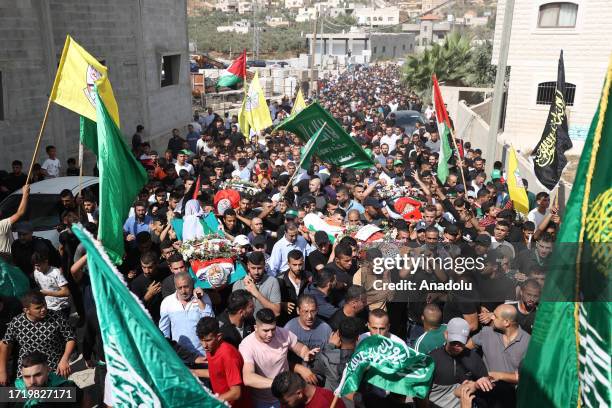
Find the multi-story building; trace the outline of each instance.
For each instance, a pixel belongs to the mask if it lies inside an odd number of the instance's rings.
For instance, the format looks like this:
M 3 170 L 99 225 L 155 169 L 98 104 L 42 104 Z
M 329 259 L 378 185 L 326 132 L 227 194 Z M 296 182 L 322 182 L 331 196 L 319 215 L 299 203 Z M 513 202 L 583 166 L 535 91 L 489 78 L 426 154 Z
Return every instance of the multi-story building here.
M 417 51 L 436 43 L 440 43 L 443 42 L 447 34 L 452 30 L 453 26 L 450 22 L 444 21 L 439 17 L 431 13 L 420 18 L 418 23 L 406 24 L 402 24 L 402 31 L 414 34 L 416 37 Z
M 422 0 L 403 0 L 396 4 L 400 11 L 407 13 L 409 17 L 413 17 L 417 16 L 422 13 Z
M 284 4 L 286 9 L 298 9 L 302 7 L 304 7 L 304 0 L 285 0 Z
M 357 21 L 357 25 L 378 27 L 395 25 L 399 24 L 399 18 L 400 12 L 399 8 L 395 6 L 390 6 L 392 7 L 376 8 L 364 7 L 355 9 L 353 14 Z
M 421 11 L 422 13 L 426 13 L 444 3 L 449 0 L 422 0 Z
M 564 52 L 566 95 L 569 129 L 576 153 L 580 151 L 597 106 L 611 49 L 610 40 L 612 33 L 612 9 L 609 0 L 573 0 L 569 2 L 552 2 L 545 0 L 515 0 L 508 58 L 510 74 L 503 126 L 503 138 L 524 149 L 532 149 L 539 139 L 544 127 L 554 93 L 560 50 Z M 497 64 L 505 9 L 505 0 L 498 0 L 493 56 L 493 64 Z
M 2 8 L 3 12 L 10 10 L 11 18 L 3 18 L 0 27 L 0 140 L 0 162 L 5 166 L 15 159 L 21 159 L 27 167 L 34 149 L 34 144 L 45 110 L 67 34 L 109 68 L 109 76 L 119 108 L 120 126 L 125 136 L 130 137 L 140 123 L 145 127 L 145 138 L 156 150 L 165 147 L 172 128 L 184 128 L 191 119 L 192 108 L 188 49 L 186 0 L 149 0 L 145 3 L 120 0 L 48 0 L 8 2 L 2 1 L 3 6 L 11 2 L 12 7 Z M 45 145 L 55 145 L 62 161 L 78 155 L 79 115 L 52 103 L 42 143 L 43 153 Z M 92 167 L 86 167 L 86 174 L 90 173 Z

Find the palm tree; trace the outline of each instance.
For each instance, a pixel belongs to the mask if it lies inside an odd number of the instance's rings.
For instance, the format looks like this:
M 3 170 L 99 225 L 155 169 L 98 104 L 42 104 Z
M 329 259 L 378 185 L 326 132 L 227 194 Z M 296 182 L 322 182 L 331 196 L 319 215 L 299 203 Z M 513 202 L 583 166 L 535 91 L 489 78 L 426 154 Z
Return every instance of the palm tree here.
M 450 85 L 463 86 L 467 84 L 468 67 L 471 59 L 472 50 L 471 49 L 470 38 L 462 35 L 458 32 L 452 32 L 445 39 L 444 43 L 440 44 L 435 44 L 430 48 L 416 55 L 408 56 L 406 63 L 404 65 L 403 83 L 411 89 L 421 94 L 426 93 L 431 89 L 431 74 L 435 73 L 440 81 Z

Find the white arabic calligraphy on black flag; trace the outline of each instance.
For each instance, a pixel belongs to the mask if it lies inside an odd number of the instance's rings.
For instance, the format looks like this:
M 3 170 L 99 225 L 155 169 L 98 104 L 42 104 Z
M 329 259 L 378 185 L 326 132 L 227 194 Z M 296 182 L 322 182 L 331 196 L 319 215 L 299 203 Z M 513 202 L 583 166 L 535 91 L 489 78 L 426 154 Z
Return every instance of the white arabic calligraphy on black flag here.
M 569 137 L 566 110 L 566 100 L 565 77 L 563 57 L 563 51 L 561 50 L 558 66 L 558 76 L 555 90 L 546 124 L 541 139 L 535 148 L 532 154 L 534 158 L 534 171 L 536 176 L 542 185 L 551 190 L 556 186 L 560 179 L 561 174 L 567 163 L 567 160 L 564 153 L 573 146 Z

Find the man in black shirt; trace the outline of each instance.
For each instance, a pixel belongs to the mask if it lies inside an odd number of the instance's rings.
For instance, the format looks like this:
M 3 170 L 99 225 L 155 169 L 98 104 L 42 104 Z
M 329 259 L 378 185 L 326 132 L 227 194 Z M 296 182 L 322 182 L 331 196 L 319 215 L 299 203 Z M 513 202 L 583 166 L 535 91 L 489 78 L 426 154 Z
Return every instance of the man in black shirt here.
M 21 188 L 25 185 L 27 177 L 22 171 L 22 167 L 23 165 L 21 161 L 17 160 L 12 162 L 12 172 L 8 174 L 1 184 L 0 191 L 2 193 L 9 194 Z
M 447 407 L 459 407 L 458 400 L 462 387 L 471 387 L 471 392 L 478 390 L 488 392 L 494 388 L 489 379 L 487 369 L 481 357 L 475 352 L 466 348 L 470 329 L 468 322 L 460 318 L 455 318 L 448 322 L 447 329 L 445 333 L 446 342 L 443 347 L 433 350 L 430 354 L 434 360 L 435 366 L 433 382 L 428 399 L 434 406 Z
M 537 308 L 541 293 L 541 285 L 534 279 L 529 279 L 521 284 L 519 294 L 519 300 L 516 302 L 507 302 L 513 305 L 517 310 L 517 321 L 520 327 L 531 335 L 536 316 Z
M 315 244 L 317 248 L 308 255 L 308 261 L 309 269 L 315 273 L 322 269 L 328 262 L 331 251 L 332 246 L 328 236 L 326 232 L 322 231 L 317 231 L 314 236 Z
M 223 339 L 237 348 L 242 340 L 254 331 L 255 322 L 253 315 L 255 307 L 252 296 L 246 290 L 241 289 L 231 292 L 228 301 L 227 309 L 217 317 L 220 323 L 220 329 Z
M 11 246 L 11 252 L 15 265 L 19 267 L 28 277 L 32 277 L 33 269 L 31 259 L 34 252 L 45 253 L 49 256 L 49 265 L 57 267 L 61 267 L 61 259 L 58 252 L 49 240 L 39 237 L 33 236 L 33 227 L 31 223 L 23 220 L 15 225 L 15 230 L 18 235 L 18 240 L 14 241 Z
M 143 303 L 156 324 L 160 321 L 160 307 L 163 299 L 162 292 L 162 281 L 168 276 L 158 269 L 157 264 L 158 256 L 152 252 L 145 252 L 140 259 L 140 268 L 142 272 L 130 283 L 130 288 Z
M 297 316 L 296 310 L 297 300 L 311 281 L 311 276 L 310 272 L 304 270 L 304 258 L 303 253 L 299 250 L 295 249 L 290 251 L 287 256 L 288 270 L 277 277 L 281 293 L 281 317 L 276 321 L 283 325 L 291 319 Z
M 348 287 L 344 300 L 345 300 L 344 305 L 335 312 L 329 320 L 328 323 L 334 331 L 339 329 L 342 322 L 352 317 L 361 323 L 361 328 L 365 330 L 367 318 L 367 312 L 366 308 L 367 304 L 367 299 L 365 287 L 355 285 Z
M 508 301 L 512 301 L 516 299 L 516 286 L 514 282 L 505 275 L 501 269 L 501 262 L 503 258 L 503 253 L 498 249 L 488 251 L 484 267 L 479 272 L 475 274 L 479 297 L 481 303 L 479 319 L 482 324 L 488 324 L 491 320 L 491 314 L 497 306 Z

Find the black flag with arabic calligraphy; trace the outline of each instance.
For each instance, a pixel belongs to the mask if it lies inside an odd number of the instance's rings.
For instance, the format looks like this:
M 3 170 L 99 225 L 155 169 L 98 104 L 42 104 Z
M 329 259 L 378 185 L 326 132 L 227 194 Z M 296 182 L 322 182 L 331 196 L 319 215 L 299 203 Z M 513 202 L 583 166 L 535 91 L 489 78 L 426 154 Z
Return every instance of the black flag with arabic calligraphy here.
M 560 179 L 563 170 L 567 163 L 565 152 L 572 147 L 572 143 L 568 133 L 568 127 L 566 111 L 566 99 L 565 78 L 563 56 L 563 51 L 561 50 L 558 66 L 558 75 L 555 92 L 550 109 L 546 124 L 541 138 L 539 142 L 532 153 L 534 165 L 534 171 L 536 176 L 542 185 L 551 190 L 556 186 Z

